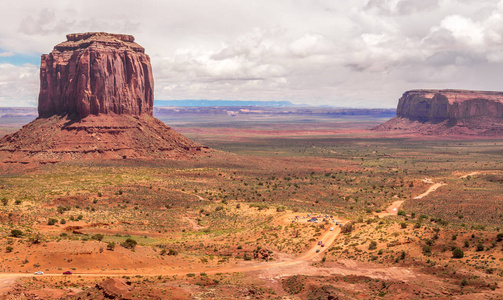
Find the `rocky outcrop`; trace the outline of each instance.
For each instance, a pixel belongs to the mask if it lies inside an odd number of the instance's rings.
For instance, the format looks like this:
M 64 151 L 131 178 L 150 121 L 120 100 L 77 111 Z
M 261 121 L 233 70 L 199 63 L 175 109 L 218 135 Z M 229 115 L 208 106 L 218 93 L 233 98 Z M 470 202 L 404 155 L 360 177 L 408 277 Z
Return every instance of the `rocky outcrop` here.
M 483 136 L 496 136 L 503 135 L 503 92 L 470 91 L 462 90 L 414 90 L 405 92 L 399 100 L 396 117 L 373 129 L 380 131 L 406 131 L 410 133 L 417 133 L 431 135 L 460 135 Z
M 132 291 L 135 289 L 131 286 L 131 282 L 127 282 L 121 279 L 110 278 L 102 282 L 96 284 L 96 289 L 102 292 L 104 297 L 107 299 L 133 299 L 134 297 Z
M 134 42 L 134 37 L 130 35 L 112 34 L 101 32 L 69 34 L 66 41 L 55 46 L 53 51 L 49 54 L 42 55 L 40 71 L 39 116 L 45 118 L 55 115 L 67 115 L 75 119 L 81 119 L 91 114 L 95 115 L 112 113 L 137 115 L 144 114 L 152 115 L 153 103 L 153 76 L 149 57 L 145 53 L 144 48 Z
M 397 116 L 407 118 L 413 121 L 428 122 L 438 123 L 447 120 L 455 120 L 486 116 L 486 117 L 503 118 L 503 92 L 489 92 L 475 91 L 453 90 L 413 90 L 405 92 L 399 100 L 397 111 Z

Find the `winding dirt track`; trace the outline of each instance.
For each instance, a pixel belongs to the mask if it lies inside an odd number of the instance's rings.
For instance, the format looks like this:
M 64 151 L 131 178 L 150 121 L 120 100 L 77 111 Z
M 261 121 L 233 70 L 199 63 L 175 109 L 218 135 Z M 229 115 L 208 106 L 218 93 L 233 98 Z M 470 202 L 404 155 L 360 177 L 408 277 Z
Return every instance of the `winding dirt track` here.
M 445 183 L 441 182 L 440 183 L 436 183 L 430 187 L 427 191 L 413 198 L 416 199 L 420 199 L 426 196 L 432 192 L 437 190 L 440 186 L 445 185 L 446 185 Z

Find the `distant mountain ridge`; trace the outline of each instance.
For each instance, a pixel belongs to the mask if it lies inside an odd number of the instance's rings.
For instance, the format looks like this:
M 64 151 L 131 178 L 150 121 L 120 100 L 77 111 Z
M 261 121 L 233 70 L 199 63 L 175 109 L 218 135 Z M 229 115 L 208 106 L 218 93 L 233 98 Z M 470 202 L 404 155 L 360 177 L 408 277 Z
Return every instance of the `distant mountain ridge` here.
M 300 106 L 287 101 L 256 101 L 234 100 L 154 100 L 154 106 L 163 107 L 169 106 L 182 107 L 214 107 L 218 106 L 231 107 L 244 107 L 249 106 L 272 107 L 291 107 Z

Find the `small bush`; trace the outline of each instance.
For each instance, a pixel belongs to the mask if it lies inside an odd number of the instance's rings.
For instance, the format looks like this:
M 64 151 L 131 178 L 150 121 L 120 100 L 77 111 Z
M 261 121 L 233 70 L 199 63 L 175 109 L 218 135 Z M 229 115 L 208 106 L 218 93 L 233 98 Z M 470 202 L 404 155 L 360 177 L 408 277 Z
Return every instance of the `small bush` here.
M 58 220 L 53 218 L 50 218 L 48 221 L 47 225 L 51 225 L 51 226 L 56 224 L 57 222 L 58 224 Z
M 13 247 L 11 246 L 7 246 L 6 249 L 6 253 L 9 253 L 13 251 Z
M 109 242 L 107 245 L 107 250 L 112 251 L 114 251 L 116 245 L 115 242 Z
M 68 206 L 58 206 L 57 211 L 59 214 L 63 214 L 66 211 L 68 211 L 72 208 Z
M 103 234 L 95 234 L 91 237 L 93 240 L 102 241 L 104 237 L 104 235 Z
M 23 233 L 22 231 L 17 229 L 13 229 L 12 231 L 11 229 L 11 236 L 14 237 L 20 237 L 24 234 Z
M 503 233 L 498 233 L 496 237 L 496 239 L 498 242 L 503 241 Z
M 464 253 L 461 249 L 457 248 L 455 248 L 452 252 L 452 257 L 455 258 L 462 258 L 464 257 Z
M 301 275 L 294 275 L 282 280 L 282 284 L 283 288 L 287 293 L 292 294 L 297 294 L 301 293 L 304 289 L 305 285 L 304 282 L 306 279 L 306 277 Z
M 137 241 L 133 239 L 129 238 L 120 244 L 120 245 L 125 248 L 129 249 L 134 250 L 137 244 Z
M 430 256 L 432 252 L 432 247 L 427 245 L 425 245 L 422 250 L 424 255 L 426 256 Z
M 467 279 L 465 278 L 463 278 L 460 283 L 461 287 L 462 285 L 463 287 L 468 285 L 469 283 Z
M 341 227 L 341 232 L 344 233 L 350 233 L 353 229 L 353 221 L 352 223 L 351 221 L 343 225 L 342 229 Z
M 2 204 L 5 206 L 7 206 L 8 202 L 8 199 L 5 197 L 4 196 L 1 200 Z
M 377 249 L 377 242 L 375 241 L 371 241 L 369 245 L 368 250 L 373 250 Z
M 476 251 L 477 251 L 481 252 L 479 251 L 484 251 L 484 247 L 485 248 L 483 244 L 479 243 L 476 247 Z

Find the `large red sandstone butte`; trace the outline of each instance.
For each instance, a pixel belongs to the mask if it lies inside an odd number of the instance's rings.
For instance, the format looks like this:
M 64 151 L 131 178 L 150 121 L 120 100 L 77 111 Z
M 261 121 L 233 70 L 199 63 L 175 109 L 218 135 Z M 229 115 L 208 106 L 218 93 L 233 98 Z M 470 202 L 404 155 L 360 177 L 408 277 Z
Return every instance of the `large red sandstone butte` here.
M 153 78 L 149 55 L 145 54 L 144 48 L 134 42 L 134 37 L 130 35 L 112 34 L 99 32 L 95 33 L 68 34 L 66 41 L 56 45 L 51 53 L 42 55 L 40 71 L 39 117 L 49 117 L 56 114 L 61 115 L 69 114 L 70 117 L 83 118 L 91 114 L 95 115 L 107 113 L 140 115 L 145 113 L 152 116 L 153 100 Z
M 496 136 L 503 135 L 503 92 L 474 91 L 462 90 L 412 90 L 404 93 L 399 100 L 396 117 L 378 126 L 374 130 L 383 131 L 403 131 L 431 135 L 461 135 L 484 136 Z
M 0 140 L 0 163 L 28 163 L 34 161 L 41 163 L 50 163 L 66 160 L 84 159 L 165 158 L 183 159 L 202 152 L 205 148 L 183 136 L 152 116 L 153 106 L 153 79 L 150 61 L 143 48 L 134 42 L 134 36 L 101 32 L 68 34 L 67 41 L 58 44 L 50 54 L 42 56 L 40 76 L 39 117 L 16 133 L 6 136 Z

